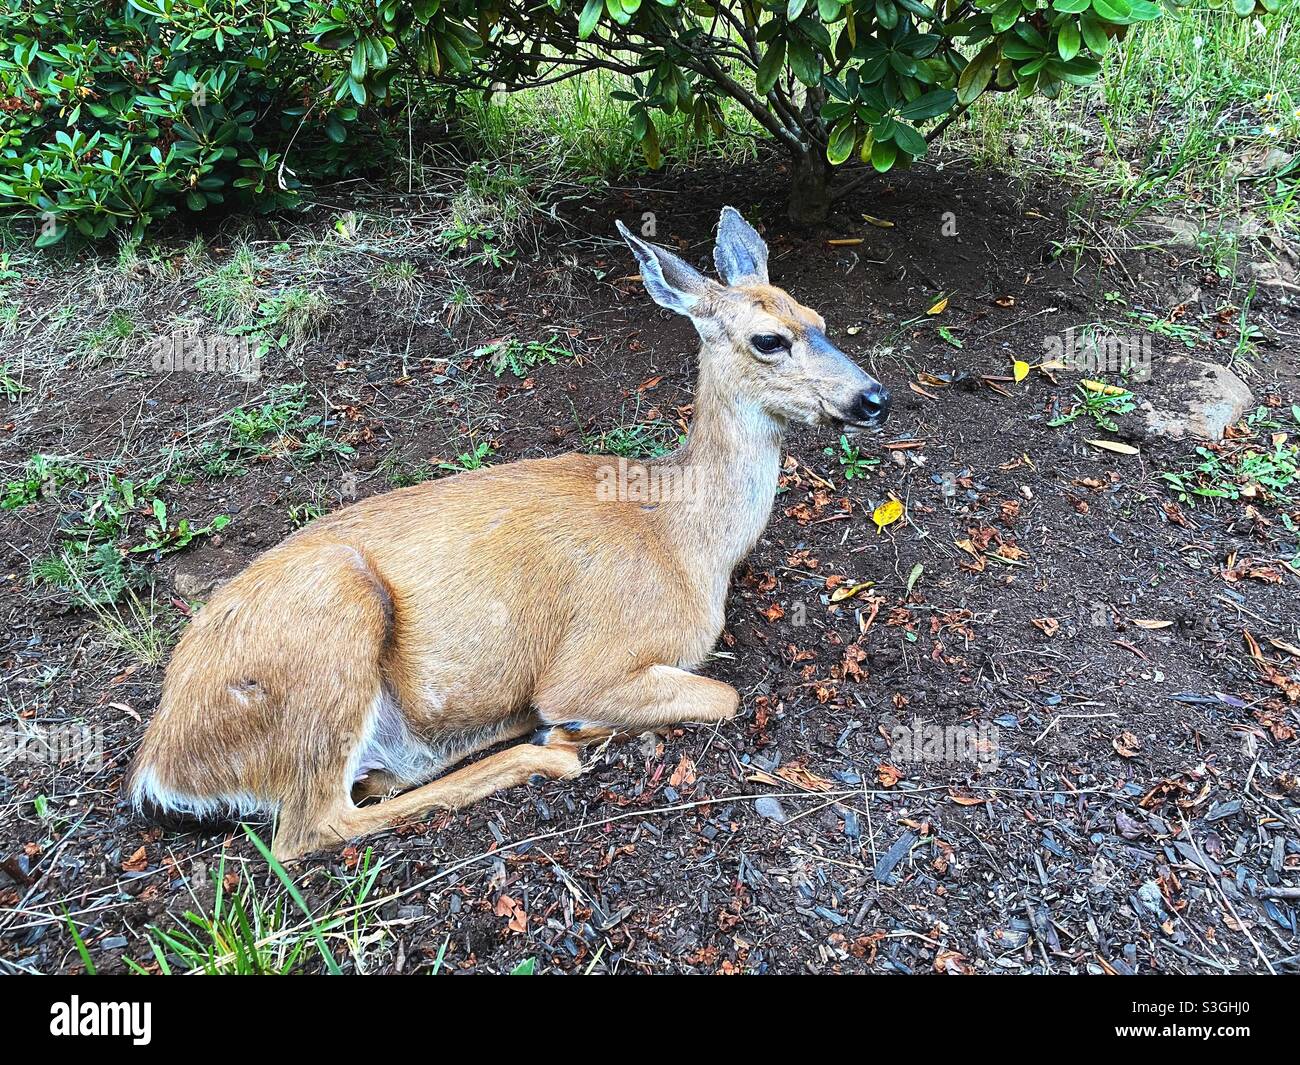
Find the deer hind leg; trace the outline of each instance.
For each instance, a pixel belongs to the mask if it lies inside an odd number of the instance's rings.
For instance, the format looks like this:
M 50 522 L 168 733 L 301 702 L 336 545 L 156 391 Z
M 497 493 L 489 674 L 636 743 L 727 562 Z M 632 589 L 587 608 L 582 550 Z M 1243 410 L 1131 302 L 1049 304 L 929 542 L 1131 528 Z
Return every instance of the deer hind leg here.
M 581 759 L 572 747 L 541 747 L 530 744 L 520 744 L 498 752 L 431 782 L 377 804 L 358 807 L 349 800 L 336 802 L 329 810 L 315 812 L 312 816 L 292 815 L 287 829 L 283 817 L 275 851 L 277 857 L 287 860 L 313 849 L 335 845 L 345 840 L 385 829 L 400 821 L 416 820 L 435 810 L 456 810 L 472 804 L 498 791 L 527 783 L 536 775 L 554 779 L 577 775 L 582 769 Z
M 686 722 L 714 723 L 728 720 L 735 716 L 739 703 L 738 693 L 730 685 L 667 665 L 652 665 L 618 681 L 593 698 L 540 696 L 538 701 L 545 726 L 534 736 L 534 743 L 549 746 L 574 747 L 615 737 L 632 736 Z
M 451 738 L 446 746 L 440 750 L 438 760 L 448 765 L 452 765 L 481 750 L 530 735 L 535 731 L 538 721 L 536 714 L 529 712 L 520 714 L 475 731 Z M 384 768 L 373 768 L 362 766 L 363 773 L 352 785 L 352 799 L 358 804 L 370 799 L 388 799 L 413 786 L 427 782 L 432 773 L 416 779 Z

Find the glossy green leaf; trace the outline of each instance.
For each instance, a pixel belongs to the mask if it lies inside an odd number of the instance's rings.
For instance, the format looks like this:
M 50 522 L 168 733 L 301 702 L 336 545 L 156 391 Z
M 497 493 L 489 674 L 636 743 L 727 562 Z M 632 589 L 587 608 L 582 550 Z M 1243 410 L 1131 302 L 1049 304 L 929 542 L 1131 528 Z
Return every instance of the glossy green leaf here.
M 857 141 L 857 132 L 855 122 L 851 119 L 844 119 L 833 128 L 829 137 L 826 152 L 828 161 L 833 165 L 838 165 L 847 160 L 852 153 Z
M 994 42 L 987 45 L 966 66 L 958 79 L 957 98 L 964 105 L 969 105 L 984 92 L 990 81 L 999 59 L 998 44 Z
M 1081 35 L 1077 24 L 1073 22 L 1067 22 L 1062 25 L 1058 33 L 1057 44 L 1058 53 L 1062 59 L 1067 61 L 1073 58 L 1079 53 L 1081 46 Z
M 1092 0 L 1091 6 L 1098 16 L 1108 21 L 1117 22 L 1128 18 L 1132 10 L 1130 0 Z
M 895 128 L 893 140 L 899 149 L 914 158 L 924 155 L 927 150 L 927 144 L 924 137 L 911 125 L 904 123 L 898 123 Z
M 784 69 L 786 50 L 784 39 L 779 39 L 771 44 L 759 63 L 756 75 L 756 87 L 761 94 L 765 95 L 772 90 Z
M 882 173 L 892 168 L 897 157 L 897 147 L 893 141 L 882 142 L 878 141 L 872 146 L 871 163 L 874 169 Z
M 957 102 L 957 95 L 948 89 L 937 89 L 924 94 L 898 108 L 898 116 L 913 122 L 921 122 L 949 112 Z

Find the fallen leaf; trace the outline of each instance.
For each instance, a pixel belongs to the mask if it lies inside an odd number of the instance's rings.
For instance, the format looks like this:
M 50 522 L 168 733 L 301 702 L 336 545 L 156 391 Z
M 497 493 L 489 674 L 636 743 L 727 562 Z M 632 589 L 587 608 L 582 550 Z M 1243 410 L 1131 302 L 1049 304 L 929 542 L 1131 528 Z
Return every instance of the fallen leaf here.
M 122 870 L 128 872 L 142 872 L 146 870 L 148 866 L 147 852 L 145 847 L 141 845 L 129 858 L 122 862 Z
M 792 763 L 783 766 L 776 770 L 776 775 L 797 786 L 812 791 L 829 791 L 833 786 L 831 781 L 816 775 L 796 763 Z
M 920 563 L 916 563 L 910 571 L 906 587 L 906 593 L 910 595 L 915 585 L 924 572 L 924 566 Z M 1297 656 L 1300 656 L 1300 652 L 1297 652 Z
M 861 216 L 865 222 L 879 228 L 893 228 L 895 224 L 891 221 L 883 219 L 864 213 Z
M 1099 439 L 1088 439 L 1086 442 L 1098 448 L 1125 455 L 1135 455 L 1139 454 L 1139 449 L 1131 445 L 1115 441 Z
M 1014 297 L 1008 295 L 996 298 L 994 301 L 997 306 L 1005 308 L 1009 308 L 1014 306 L 1016 301 L 1015 301 Z
M 1032 624 L 1049 637 L 1053 636 L 1059 631 L 1060 625 L 1058 620 L 1052 617 L 1030 619 Z
M 874 582 L 868 581 L 848 586 L 837 587 L 832 593 L 830 597 L 830 602 L 835 603 L 856 596 L 859 592 L 870 589 L 874 586 Z
M 1112 741 L 1113 748 L 1121 757 L 1128 758 L 1136 757 L 1140 750 L 1141 743 L 1134 734 L 1128 731 L 1124 731 Z
M 931 316 L 935 316 L 942 313 L 948 306 L 949 302 L 949 298 L 945 296 L 941 298 L 928 309 L 926 313 Z
M 963 954 L 950 950 L 940 950 L 936 955 L 933 965 L 935 972 L 950 975 L 967 975 L 970 971 L 966 963 L 966 958 Z
M 1167 628 L 1175 623 L 1169 620 L 1150 619 L 1134 618 L 1131 622 L 1138 627 L 1149 630 L 1157 630 Z
M 890 499 L 876 507 L 872 515 L 872 520 L 876 524 L 878 536 L 885 527 L 899 520 L 904 512 L 904 505 L 898 499 Z
M 693 784 L 696 779 L 696 767 L 694 762 L 688 755 L 683 755 L 670 777 L 669 784 L 674 788 L 680 790 Z
M 881 785 L 886 788 L 892 787 L 899 782 L 902 777 L 901 772 L 895 767 L 887 763 L 881 763 L 877 769 L 878 777 Z
M 498 899 L 495 909 L 496 916 L 509 918 L 507 926 L 509 930 L 521 935 L 527 931 L 528 914 L 521 904 L 513 898 L 504 894 Z
M 841 239 L 831 239 L 827 241 L 828 245 L 837 247 L 842 246 L 853 246 L 862 244 L 865 238 L 843 238 Z
M 949 791 L 949 798 L 958 805 L 967 806 L 979 805 L 992 802 L 992 799 L 964 795 L 951 791 Z
M 1014 379 L 1017 383 L 1023 381 L 1028 375 L 1031 368 L 1029 364 L 1025 361 L 1017 359 L 1013 364 L 1013 375 Z
M 1102 395 L 1111 396 L 1121 395 L 1125 394 L 1127 390 L 1121 387 L 1090 379 L 1084 379 L 1079 382 L 1082 387 L 1091 392 Z

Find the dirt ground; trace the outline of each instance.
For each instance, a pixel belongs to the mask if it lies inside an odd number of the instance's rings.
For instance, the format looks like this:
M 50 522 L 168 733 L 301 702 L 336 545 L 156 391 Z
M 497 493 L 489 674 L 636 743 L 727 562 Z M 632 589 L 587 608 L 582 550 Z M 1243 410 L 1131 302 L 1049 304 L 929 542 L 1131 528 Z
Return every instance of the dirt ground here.
M 325 279 L 328 318 L 294 355 L 271 355 L 256 383 L 222 375 L 150 374 L 134 360 L 48 359 L 0 413 L 0 464 L 9 478 L 36 452 L 107 462 L 125 477 L 211 436 L 226 411 L 303 380 L 317 426 L 350 448 L 306 462 L 293 435 L 237 472 L 169 479 L 160 491 L 171 514 L 232 520 L 177 551 L 133 556 L 153 576 L 159 624 L 172 635 L 212 587 L 293 529 L 292 507 L 336 508 L 489 441 L 494 462 L 596 447 L 616 428 L 640 424 L 669 441 L 690 417 L 694 345 L 690 326 L 651 305 L 611 224 L 655 215 L 657 239 L 704 266 L 719 208 L 729 202 L 765 228 L 774 281 L 826 315 L 830 335 L 893 390 L 895 409 L 882 434 L 850 440 L 873 465 L 849 480 L 833 432 L 795 430 L 769 529 L 732 584 L 725 635 L 707 672 L 742 692 L 738 720 L 605 750 L 581 779 L 529 787 L 305 861 L 298 880 L 318 912 L 339 905 L 341 882 L 381 860 L 346 967 L 368 971 L 507 971 L 532 958 L 538 972 L 1251 972 L 1300 969 L 1296 887 L 1300 882 L 1300 644 L 1295 503 L 1246 499 L 1181 503 L 1158 474 L 1194 466 L 1196 442 L 1048 422 L 1072 405 L 1079 374 L 1035 368 L 1017 382 L 1013 360 L 1038 364 L 1067 329 L 1106 321 L 1150 344 L 1153 381 L 1176 381 L 1173 354 L 1227 363 L 1238 346 L 1242 291 L 1161 232 L 1119 240 L 1072 211 L 1069 194 L 956 164 L 921 166 L 856 194 L 825 232 L 796 232 L 783 221 L 780 166 L 768 159 L 749 169 L 654 176 L 629 189 L 567 203 L 513 269 L 474 268 L 475 309 L 457 318 L 416 297 L 380 293 L 355 269 Z M 105 760 L 98 768 L 13 761 L 0 767 L 0 955 L 13 970 L 76 971 L 83 967 L 63 913 L 70 912 L 99 972 L 153 962 L 143 934 L 210 903 L 218 852 L 229 850 L 228 885 L 272 882 L 244 833 L 167 832 L 132 815 L 118 791 L 163 675 L 109 639 L 99 614 L 27 579 L 85 500 L 79 485 L 0 513 L 1 653 L 8 724 L 85 723 L 104 731 Z M 1247 309 L 1255 337 L 1243 362 L 1255 399 L 1285 425 L 1300 396 L 1300 309 L 1285 289 L 1258 289 Z M 575 354 L 515 375 L 472 353 L 496 338 L 544 339 L 553 328 Z M 200 285 L 144 276 L 158 334 L 203 301 Z M 329 228 L 322 215 L 265 226 L 258 238 L 291 264 L 301 232 Z M 36 319 L 69 293 L 66 276 L 19 280 L 25 313 Z M 416 294 L 451 283 L 438 253 L 417 253 Z M 111 311 L 114 282 L 88 269 L 75 274 L 87 302 Z M 878 532 L 871 515 L 889 497 L 905 503 L 905 517 Z M 383 217 L 369 215 L 364 237 L 382 258 Z M 0 339 L 12 365 L 33 332 Z M 1094 438 L 1129 440 L 1135 455 L 1097 449 Z

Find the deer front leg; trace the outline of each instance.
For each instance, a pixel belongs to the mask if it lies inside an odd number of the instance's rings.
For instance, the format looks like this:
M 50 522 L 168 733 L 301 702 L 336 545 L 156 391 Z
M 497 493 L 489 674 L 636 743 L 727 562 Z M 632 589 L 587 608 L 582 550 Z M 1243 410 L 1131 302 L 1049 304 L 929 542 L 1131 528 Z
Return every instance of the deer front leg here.
M 653 665 L 636 672 L 602 691 L 594 697 L 566 699 L 539 698 L 539 706 L 544 725 L 534 737 L 534 743 L 574 746 L 601 741 L 612 736 L 631 736 L 687 722 L 713 723 L 728 720 L 736 715 L 740 696 L 730 685 L 666 665 Z

